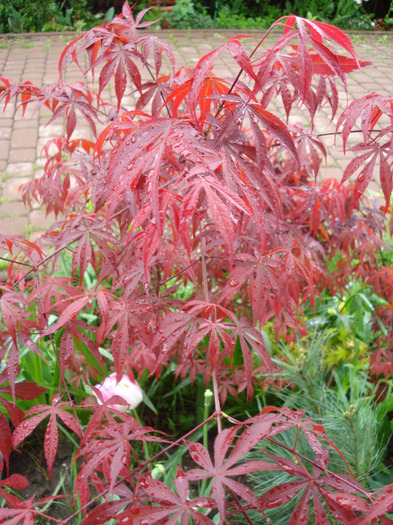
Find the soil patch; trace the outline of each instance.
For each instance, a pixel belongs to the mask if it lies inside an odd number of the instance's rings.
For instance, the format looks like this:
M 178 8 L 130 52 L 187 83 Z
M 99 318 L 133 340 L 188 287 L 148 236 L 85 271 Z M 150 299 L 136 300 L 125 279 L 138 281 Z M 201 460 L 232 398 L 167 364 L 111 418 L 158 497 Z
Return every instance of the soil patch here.
M 51 482 L 48 475 L 46 460 L 44 454 L 43 436 L 44 431 L 31 435 L 25 442 L 24 445 L 17 450 L 12 452 L 10 459 L 10 474 L 19 474 L 24 476 L 28 479 L 29 485 L 24 489 L 16 492 L 23 500 L 35 495 L 34 501 L 38 501 L 44 498 L 55 494 L 58 495 L 70 494 L 72 490 L 73 467 L 72 462 L 74 451 L 74 445 L 70 442 L 66 440 L 61 440 L 59 435 L 59 444 L 56 457 L 54 462 Z M 47 515 L 58 520 L 64 520 L 74 513 L 73 501 L 73 497 L 65 497 L 48 503 L 40 509 Z M 34 523 L 45 524 L 53 523 L 53 521 L 42 518 L 37 518 Z

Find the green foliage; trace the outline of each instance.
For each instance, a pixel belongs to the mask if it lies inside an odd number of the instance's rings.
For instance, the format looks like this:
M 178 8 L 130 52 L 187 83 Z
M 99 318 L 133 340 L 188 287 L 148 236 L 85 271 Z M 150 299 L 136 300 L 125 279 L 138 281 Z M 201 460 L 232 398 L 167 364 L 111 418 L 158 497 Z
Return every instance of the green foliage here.
M 168 15 L 165 15 L 165 18 L 171 27 L 180 29 L 199 28 L 209 28 L 213 27 L 213 22 L 203 9 L 199 12 L 197 12 L 192 1 L 190 0 L 177 0 L 175 5 Z
M 372 15 L 366 15 L 363 6 L 357 3 L 353 0 L 330 0 L 326 1 L 322 0 L 287 0 L 285 6 L 287 14 L 293 13 L 306 18 L 318 20 L 331 23 L 337 26 L 349 29 L 372 29 L 371 21 Z
M 113 7 L 106 15 L 94 15 L 91 11 L 90 5 L 88 0 L 75 0 L 58 2 L 43 0 L 34 0 L 30 1 L 22 0 L 7 0 L 7 2 L 0 3 L 0 33 L 11 33 L 53 31 L 82 30 L 88 29 L 96 25 L 102 18 L 108 21 L 114 16 L 114 11 Z
M 267 29 L 271 26 L 272 22 L 281 16 L 281 12 L 277 7 L 266 5 L 261 16 L 251 17 L 241 13 L 233 13 L 228 6 L 222 6 L 218 12 L 214 20 L 214 25 L 216 28 L 227 29 L 233 28 L 242 29 Z
M 392 406 L 392 402 L 388 394 L 382 402 L 377 396 L 377 387 L 368 380 L 367 369 L 355 362 L 342 365 L 332 372 L 325 365 L 331 333 L 316 333 L 307 347 L 301 347 L 296 353 L 283 349 L 286 358 L 280 362 L 283 369 L 282 377 L 287 386 L 279 391 L 272 389 L 271 395 L 277 396 L 283 406 L 294 410 L 301 409 L 316 422 L 323 424 L 326 434 L 342 453 L 356 479 L 371 489 L 378 485 L 378 481 L 387 471 L 383 461 L 390 430 L 390 422 L 387 415 Z M 291 476 L 282 472 L 266 471 L 258 471 L 249 475 L 249 482 L 255 494 L 260 495 L 277 485 L 291 480 Z M 295 429 L 291 429 L 276 439 L 292 450 L 296 442 L 298 452 L 310 458 L 310 448 L 304 436 L 297 434 Z M 267 511 L 269 517 L 275 525 L 283 525 L 287 523 L 287 517 L 299 500 L 291 500 L 290 508 L 277 510 Z M 259 447 L 259 451 L 250 454 L 250 459 L 265 459 L 264 450 L 277 455 L 278 446 L 265 440 Z M 346 466 L 341 454 L 332 451 L 329 468 L 334 468 L 335 472 L 347 473 Z M 280 455 L 292 460 L 295 456 L 288 450 Z M 259 398 L 261 409 L 266 401 L 264 392 Z
M 382 422 L 380 408 L 376 401 L 376 387 L 367 380 L 367 368 L 357 362 L 344 364 L 332 371 L 325 366 L 328 334 L 315 334 L 308 347 L 303 347 L 296 358 L 287 351 L 286 355 L 287 361 L 281 363 L 284 371 L 283 377 L 289 386 L 276 393 L 285 406 L 294 409 L 303 408 L 310 417 L 324 425 L 327 434 L 342 452 L 355 476 L 363 483 L 373 473 L 380 469 L 383 456 L 384 446 L 381 446 L 380 433 Z M 336 471 L 345 472 L 345 465 L 338 454 L 334 458 Z
M 287 0 L 285 7 L 287 12 L 296 14 L 303 17 L 313 19 L 317 19 L 323 21 L 332 17 L 335 9 L 334 2 L 331 0 L 326 1 L 322 0 L 295 0 L 291 1 Z M 353 0 L 344 0 L 345 2 L 349 1 L 353 3 Z

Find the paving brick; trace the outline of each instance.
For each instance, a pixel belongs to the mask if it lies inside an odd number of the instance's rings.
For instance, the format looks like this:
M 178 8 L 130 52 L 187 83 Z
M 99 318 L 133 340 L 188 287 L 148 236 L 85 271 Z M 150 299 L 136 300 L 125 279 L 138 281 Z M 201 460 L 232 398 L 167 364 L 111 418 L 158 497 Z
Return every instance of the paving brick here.
M 2 198 L 5 200 L 20 200 L 20 194 L 19 189 L 21 185 L 30 181 L 30 178 L 10 178 L 5 181 L 2 194 Z
M 9 127 L 0 127 L 0 140 L 3 139 L 9 139 L 11 136 L 11 128 Z
M 64 134 L 64 126 L 60 124 L 51 124 L 47 125 L 40 125 L 39 128 L 39 137 L 42 138 L 49 138 L 56 137 L 62 135 L 63 132 Z
M 7 164 L 6 171 L 7 175 L 15 177 L 22 177 L 29 176 L 33 175 L 33 163 L 31 162 L 17 162 L 15 163 L 9 163 Z
M 33 106 L 28 106 L 25 118 L 20 110 L 14 119 L 14 104 L 10 103 L 5 113 L 0 113 L 0 173 L 11 167 L 13 178 L 4 181 L 4 191 L 10 193 L 12 185 L 18 186 L 24 178 L 28 179 L 33 173 L 33 163 L 43 164 L 35 158 L 48 138 L 62 134 L 64 129 L 63 118 L 44 128 L 43 126 L 51 117 L 49 110 L 44 107 L 29 120 L 34 111 Z M 58 79 L 58 60 L 67 42 L 60 41 L 58 36 L 33 35 L 30 40 L 32 45 L 30 49 L 14 47 L 0 50 L 0 75 L 8 77 L 14 82 L 19 82 L 21 78 L 42 85 L 44 80 L 54 84 Z M 374 61 L 374 66 L 351 74 L 348 84 L 350 92 L 348 98 L 341 89 L 339 99 L 340 107 L 344 108 L 349 100 L 362 95 L 369 91 L 391 89 L 393 82 L 393 72 L 390 66 L 393 56 L 390 44 L 384 45 L 376 42 L 376 38 L 367 36 L 365 41 L 355 45 L 361 59 Z M 173 51 L 179 66 L 183 64 L 194 65 L 201 55 L 210 51 L 235 35 L 237 31 L 223 30 L 195 30 L 191 31 L 173 30 L 157 32 L 157 36 L 168 42 Z M 321 175 L 339 177 L 348 161 L 344 159 L 341 146 L 333 147 L 333 137 L 324 137 L 328 150 L 328 162 L 322 165 Z M 219 57 L 215 70 L 218 75 L 231 76 L 238 73 L 237 66 L 226 52 Z M 328 125 L 331 114 L 327 111 L 317 117 L 316 128 L 325 132 L 330 129 Z M 260 38 L 260 32 L 247 31 L 253 38 L 243 40 L 246 49 L 253 50 Z M 66 77 L 68 81 L 80 80 L 80 70 L 74 65 L 70 65 Z M 85 128 L 83 119 L 79 119 L 75 136 L 90 136 L 90 131 Z M 271 109 L 284 117 L 281 101 L 274 99 Z M 276 36 L 266 38 L 260 51 L 267 49 L 276 41 Z M 104 91 L 104 99 L 114 101 L 115 94 L 113 89 Z M 308 123 L 308 115 L 303 110 L 294 119 Z M 38 209 L 34 218 L 34 227 L 38 227 L 42 217 Z M 123 102 L 134 108 L 135 98 Z M 80 60 L 82 67 L 87 60 L 81 55 Z M 143 72 L 143 79 L 149 80 L 148 72 Z M 18 199 L 16 188 L 13 198 Z M 48 37 L 51 43 L 48 47 Z
M 35 117 L 36 114 L 35 109 L 33 106 L 29 106 L 25 108 L 25 113 L 23 113 L 22 109 L 18 108 L 17 112 L 15 112 L 14 116 L 14 120 L 17 121 L 26 121 Z
M 59 78 L 58 74 L 50 73 L 46 73 L 43 78 L 44 85 L 45 84 L 54 84 L 58 82 Z
M 23 216 L 28 217 L 28 211 L 23 202 L 24 201 L 14 201 L 12 202 L 2 202 L 0 205 L 0 217 L 2 218 L 5 216 L 12 217 Z
M 3 110 L 2 111 L 2 117 L 7 119 L 12 118 L 14 117 L 15 111 L 14 105 L 11 103 Z M 4 74 L 3 76 L 5 76 Z
M 34 127 L 29 127 L 28 133 L 22 129 L 14 129 L 12 133 L 11 142 L 11 147 L 16 149 L 21 148 L 34 148 L 36 145 L 38 134 L 37 127 L 33 126 Z
M 47 230 L 56 220 L 55 214 L 51 213 L 47 216 L 45 211 L 40 209 L 41 210 L 35 210 L 30 213 L 30 223 L 32 227 L 36 230 Z
M 11 148 L 8 159 L 9 163 L 13 163 L 26 162 L 33 163 L 36 161 L 37 153 L 35 148 L 21 149 L 13 149 Z
M 25 118 L 21 120 L 15 121 L 14 121 L 13 125 L 13 129 L 16 130 L 24 130 L 25 135 L 26 133 L 26 129 L 30 130 L 33 129 L 38 129 L 39 122 L 38 119 L 38 115 L 34 115 L 33 117 L 29 118 Z
M 0 160 L 3 160 L 8 158 L 9 150 L 10 146 L 10 142 L 11 141 L 7 140 L 0 139 Z
M 28 226 L 28 217 L 18 217 L 16 218 L 6 218 L 0 219 L 0 233 L 10 235 L 20 235 L 24 236 L 26 231 L 26 227 Z

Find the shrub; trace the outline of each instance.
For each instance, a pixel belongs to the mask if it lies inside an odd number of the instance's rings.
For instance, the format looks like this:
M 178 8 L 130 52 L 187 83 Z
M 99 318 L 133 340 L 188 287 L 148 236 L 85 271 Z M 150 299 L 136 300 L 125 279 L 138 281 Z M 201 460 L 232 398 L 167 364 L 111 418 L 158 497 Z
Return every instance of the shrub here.
M 44 175 L 22 189 L 26 204 L 39 203 L 59 219 L 37 242 L 1 234 L 0 240 L 5 257 L 10 263 L 7 282 L 0 286 L 1 332 L 1 399 L 12 424 L 1 414 L 0 448 L 7 468 L 12 447 L 18 447 L 45 418 L 49 417 L 43 445 L 50 477 L 58 444 L 58 426 L 79 443 L 73 492 L 80 498 L 64 523 L 72 523 L 81 510 L 83 525 L 114 520 L 118 523 L 224 523 L 226 518 L 255 511 L 262 521 L 266 510 L 295 500 L 291 523 L 311 521 L 323 525 L 333 518 L 340 523 L 390 522 L 386 516 L 391 507 L 391 486 L 375 494 L 360 484 L 351 472 L 334 472 L 329 465 L 331 455 L 344 457 L 318 424 L 299 410 L 266 406 L 256 413 L 236 417 L 221 410 L 227 399 L 244 391 L 251 400 L 255 389 L 268 387 L 277 371 L 266 348 L 262 328 L 267 321 L 273 322 L 275 333 L 290 341 L 305 331 L 300 311 L 307 304 L 313 306 L 316 294 L 339 289 L 355 274 L 362 278 L 378 275 L 374 250 L 381 246 L 382 217 L 391 212 L 393 99 L 374 93 L 353 102 L 337 120 L 344 147 L 357 154 L 347 167 L 342 182 L 317 178 L 325 147 L 312 126 L 321 106 L 329 106 L 334 119 L 338 103 L 337 79 L 345 86 L 345 74 L 368 64 L 358 61 L 347 35 L 329 25 L 292 16 L 281 18 L 271 28 L 283 28 L 283 36 L 266 52 L 257 48 L 249 56 L 236 36 L 201 58 L 193 70 L 177 69 L 170 46 L 144 31 L 152 22 L 142 22 L 144 11 L 135 18 L 126 3 L 120 17 L 75 39 L 64 50 L 59 63 L 60 83 L 40 89 L 28 82 L 16 86 L 2 78 L 1 98 L 5 105 L 17 100 L 24 110 L 28 105 L 45 106 L 57 117 L 66 116 L 66 134 L 46 144 Z M 159 423 L 155 428 L 114 407 L 130 403 L 116 395 L 107 400 L 95 386 L 114 372 L 119 383 L 125 371 L 131 381 L 137 379 L 146 393 L 171 374 L 189 384 L 204 384 L 213 391 L 214 413 L 209 415 L 208 391 L 202 421 L 189 431 L 170 440 Z M 12 475 L 0 482 L 0 493 L 8 506 L 0 509 L 0 519 L 31 523 L 45 501 L 22 500 L 6 489 L 20 490 L 29 482 L 24 476 Z M 98 89 L 83 82 L 67 84 L 62 77 L 68 62 L 78 63 L 82 53 L 87 53 L 87 72 L 98 74 Z M 288 479 L 258 496 L 244 482 L 244 476 L 262 471 L 282 472 Z M 310 127 L 290 126 L 268 109 L 273 98 L 281 98 L 287 118 L 302 104 L 309 113 Z M 375 209 L 363 208 L 362 198 L 378 161 L 384 203 Z M 239 66 L 239 75 L 231 81 L 214 75 L 214 60 L 227 51 Z M 73 138 L 80 119 L 88 121 L 95 139 Z M 376 285 L 391 299 L 392 282 L 390 268 Z M 357 144 L 349 148 L 347 142 L 358 120 L 361 126 Z M 325 261 L 343 253 L 335 272 L 328 272 Z M 104 91 L 113 80 L 115 103 L 105 102 Z M 187 455 L 197 468 L 180 467 L 182 456 Z M 260 459 L 244 460 L 246 453 L 260 449 Z M 167 476 L 160 473 L 156 460 L 167 461 Z M 388 337 L 379 341 L 385 353 L 390 343 Z M 35 366 L 19 370 L 26 358 Z M 154 410 L 153 402 L 145 395 L 145 402 Z M 346 182 L 357 173 L 355 183 Z M 214 444 L 208 443 L 215 429 Z
M 97 23 L 97 18 L 103 18 L 103 15 L 95 15 L 90 11 L 88 1 L 86 0 L 74 0 L 67 2 L 64 0 L 60 2 L 41 0 L 25 1 L 27 0 L 9 0 L 0 4 L 0 33 L 13 33 L 30 32 L 53 31 L 79 30 L 89 28 Z

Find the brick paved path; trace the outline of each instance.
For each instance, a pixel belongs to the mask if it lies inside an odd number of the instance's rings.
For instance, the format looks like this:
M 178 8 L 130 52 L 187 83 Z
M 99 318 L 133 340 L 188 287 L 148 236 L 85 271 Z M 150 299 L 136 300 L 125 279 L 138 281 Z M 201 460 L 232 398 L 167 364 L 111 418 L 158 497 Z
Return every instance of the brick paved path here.
M 19 110 L 15 116 L 12 104 L 0 115 L 0 233 L 29 235 L 31 241 L 44 229 L 52 223 L 53 217 L 46 218 L 44 213 L 41 209 L 25 210 L 18 191 L 20 184 L 40 175 L 42 163 L 39 152 L 47 139 L 63 134 L 63 124 L 58 122 L 45 126 L 48 120 L 48 111 L 42 110 L 34 114 L 32 109 L 28 108 L 24 118 Z M 70 35 L 60 35 L 34 34 L 21 39 L 0 38 L 0 76 L 8 78 L 13 84 L 28 80 L 39 86 L 56 83 L 58 79 L 58 60 L 65 45 L 70 40 Z M 373 66 L 350 74 L 348 79 L 349 101 L 372 91 L 383 93 L 393 93 L 393 36 L 377 34 L 357 34 L 352 36 L 356 50 L 360 59 L 373 61 Z M 183 31 L 171 30 L 157 32 L 158 36 L 170 44 L 175 53 L 177 68 L 181 65 L 194 66 L 200 57 L 221 44 L 237 32 L 210 30 L 212 31 Z M 344 166 L 347 164 L 340 149 L 332 146 L 329 150 L 328 160 L 322 171 L 323 176 L 341 176 Z M 236 64 L 230 57 L 223 54 L 218 60 L 215 70 L 218 75 L 234 77 L 238 71 Z M 317 121 L 318 132 L 330 131 L 328 114 L 322 114 Z M 244 45 L 251 50 L 259 40 L 261 35 L 253 32 L 253 37 L 243 41 Z M 80 80 L 80 72 L 74 66 L 67 74 L 67 81 Z M 88 136 L 89 128 L 83 127 L 77 130 L 78 136 Z M 340 105 L 343 109 L 347 102 L 343 92 L 340 98 Z M 264 45 L 271 46 L 273 41 L 270 37 Z

